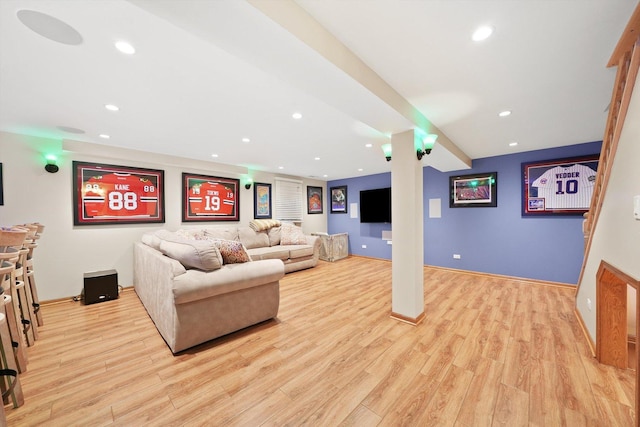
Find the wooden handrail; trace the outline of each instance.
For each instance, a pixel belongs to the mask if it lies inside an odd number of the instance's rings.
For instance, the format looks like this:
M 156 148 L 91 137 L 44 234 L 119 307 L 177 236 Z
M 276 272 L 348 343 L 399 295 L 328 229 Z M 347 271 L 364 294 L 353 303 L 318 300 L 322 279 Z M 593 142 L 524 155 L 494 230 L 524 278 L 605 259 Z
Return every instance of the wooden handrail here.
M 588 215 L 585 215 L 583 230 L 585 234 L 585 255 L 576 290 L 576 298 L 577 298 L 586 267 L 586 261 L 602 206 L 620 136 L 625 119 L 640 65 L 640 2 L 633 13 L 613 53 L 608 66 L 614 66 L 618 67 L 609 109 L 609 113 L 604 134 L 599 161 L 597 174 Z

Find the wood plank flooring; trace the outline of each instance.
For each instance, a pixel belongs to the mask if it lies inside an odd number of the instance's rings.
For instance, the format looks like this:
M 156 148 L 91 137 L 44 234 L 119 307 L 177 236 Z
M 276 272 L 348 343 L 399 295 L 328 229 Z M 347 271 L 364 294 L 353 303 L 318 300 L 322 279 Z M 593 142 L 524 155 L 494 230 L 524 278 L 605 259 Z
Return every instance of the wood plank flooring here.
M 202 426 L 458 426 L 629 426 L 633 424 L 634 372 L 601 365 L 594 360 L 573 313 L 573 289 L 425 267 L 425 321 L 416 327 L 391 319 L 391 262 L 355 257 L 333 263 L 321 262 L 313 269 L 288 274 L 281 282 L 281 304 L 278 318 L 172 356 L 132 289 L 125 290 L 118 300 L 85 306 L 73 301 L 42 306 L 45 323 L 40 329 L 40 339 L 28 351 L 28 371 L 21 376 L 26 405 L 17 409 L 5 406 L 9 426 Z

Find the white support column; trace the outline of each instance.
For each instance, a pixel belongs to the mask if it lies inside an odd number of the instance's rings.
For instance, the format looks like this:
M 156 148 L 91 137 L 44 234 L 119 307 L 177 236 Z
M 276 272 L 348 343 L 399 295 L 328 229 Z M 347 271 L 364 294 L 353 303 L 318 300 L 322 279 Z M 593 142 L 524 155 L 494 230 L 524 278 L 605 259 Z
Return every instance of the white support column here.
M 392 135 L 392 231 L 393 235 L 392 258 L 392 317 L 413 324 L 419 323 L 424 317 L 423 255 L 424 251 L 423 240 L 423 171 L 422 162 L 417 159 L 414 141 L 417 136 L 414 130 Z

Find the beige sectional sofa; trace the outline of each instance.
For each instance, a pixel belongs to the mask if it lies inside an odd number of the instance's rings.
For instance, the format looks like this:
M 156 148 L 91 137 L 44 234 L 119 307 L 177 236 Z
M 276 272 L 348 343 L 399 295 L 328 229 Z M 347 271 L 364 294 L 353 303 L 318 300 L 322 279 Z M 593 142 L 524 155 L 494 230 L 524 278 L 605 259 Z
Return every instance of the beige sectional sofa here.
M 176 353 L 202 343 L 277 316 L 279 305 L 279 280 L 288 272 L 316 266 L 318 260 L 320 243 L 316 236 L 304 236 L 299 229 L 284 225 L 258 230 L 243 226 L 232 226 L 182 230 L 175 232 L 164 230 L 146 233 L 134 247 L 134 288 L 158 330 L 167 343 L 172 352 Z

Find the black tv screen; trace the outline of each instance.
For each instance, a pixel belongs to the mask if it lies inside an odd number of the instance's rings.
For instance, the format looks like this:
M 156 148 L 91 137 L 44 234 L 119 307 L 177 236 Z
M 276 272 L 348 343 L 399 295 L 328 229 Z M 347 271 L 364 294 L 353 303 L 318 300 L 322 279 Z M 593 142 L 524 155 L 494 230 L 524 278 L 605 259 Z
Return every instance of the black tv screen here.
M 360 223 L 391 223 L 391 188 L 380 188 L 378 189 L 364 190 L 360 191 Z

